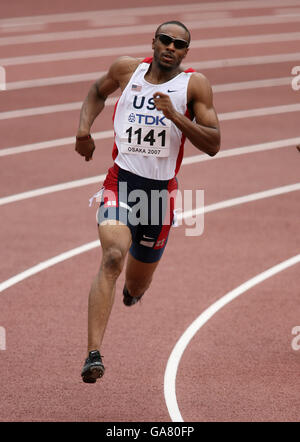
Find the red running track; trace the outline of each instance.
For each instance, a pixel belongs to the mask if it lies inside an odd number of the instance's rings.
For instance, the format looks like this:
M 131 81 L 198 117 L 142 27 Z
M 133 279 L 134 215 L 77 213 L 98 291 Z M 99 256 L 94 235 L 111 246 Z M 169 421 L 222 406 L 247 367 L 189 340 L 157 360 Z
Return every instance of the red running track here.
M 149 12 L 150 2 L 127 1 L 132 11 L 120 13 L 121 2 L 111 1 L 109 19 L 79 13 L 108 9 L 97 1 L 74 1 L 45 3 L 33 0 L 4 5 L 1 9 L 0 28 L 1 64 L 6 69 L 7 91 L 0 91 L 1 219 L 1 278 L 3 282 L 57 255 L 96 240 L 95 208 L 88 208 L 88 199 L 99 187 L 101 182 L 32 197 L 9 202 L 4 197 L 104 174 L 111 165 L 112 137 L 99 139 L 93 162 L 86 163 L 75 153 L 73 142 L 31 151 L 36 143 L 74 137 L 78 122 L 79 107 L 63 112 L 42 109 L 32 116 L 34 108 L 82 102 L 92 81 L 73 81 L 50 85 L 48 79 L 103 71 L 126 47 L 132 56 L 151 56 L 151 39 L 157 24 L 172 17 L 191 25 L 193 42 L 208 41 L 204 47 L 191 47 L 186 63 L 202 71 L 215 87 L 214 101 L 221 120 L 222 150 L 215 158 L 183 165 L 179 175 L 180 189 L 204 189 L 206 206 L 255 193 L 254 200 L 206 213 L 203 236 L 191 237 L 185 235 L 185 225 L 174 228 L 160 266 L 142 304 L 130 309 L 123 307 L 121 293 L 124 276 L 118 281 L 116 299 L 102 349 L 106 370 L 105 377 L 95 385 L 82 384 L 80 373 L 86 349 L 87 327 L 87 297 L 91 281 L 99 265 L 101 250 L 97 247 L 48 268 L 8 287 L 1 285 L 0 334 L 0 362 L 2 378 L 0 386 L 0 421 L 19 421 L 170 422 L 174 418 L 164 395 L 164 377 L 168 360 L 177 341 L 196 318 L 223 296 L 260 273 L 299 254 L 299 188 L 289 192 L 287 186 L 299 184 L 299 153 L 295 146 L 299 141 L 299 92 L 291 87 L 291 69 L 299 63 L 297 58 L 299 18 L 294 14 L 293 21 L 284 14 L 297 6 L 297 1 L 257 2 L 240 1 L 236 9 L 231 2 L 191 2 L 183 9 L 179 0 L 165 1 Z M 299 325 L 299 264 L 295 264 L 251 288 L 227 304 L 201 327 L 183 352 L 176 378 L 176 400 L 183 420 L 188 422 L 245 421 L 299 421 L 299 372 L 300 354 L 292 330 Z M 50 54 L 111 48 L 114 55 L 98 56 L 57 61 L 48 60 Z M 58 32 L 79 32 L 105 29 L 114 35 L 59 40 Z M 112 106 L 108 106 L 93 127 L 95 133 L 111 130 Z M 199 154 L 191 144 L 186 143 L 185 159 Z M 261 192 L 277 188 L 274 196 L 258 199 Z M 25 146 L 29 151 L 9 154 L 6 149 Z M 44 79 L 45 85 L 28 87 L 27 81 Z M 244 44 L 245 36 L 262 36 L 257 42 Z M 235 149 L 249 145 L 248 153 L 233 155 Z M 27 111 L 32 115 L 7 115 L 7 111 Z M 134 52 L 139 45 L 150 46 L 144 53 Z M 267 150 L 268 143 L 279 141 L 279 147 Z M 252 114 L 234 115 L 229 113 L 252 110 Z M 32 57 L 44 54 L 46 60 L 38 62 Z M 270 80 L 262 88 L 257 80 Z M 233 37 L 234 41 L 226 44 L 221 40 Z M 23 43 L 26 36 L 36 42 Z M 284 34 L 296 34 L 287 41 Z M 61 14 L 71 14 L 63 21 Z M 19 64 L 18 57 L 27 57 Z M 212 44 L 209 40 L 222 39 Z

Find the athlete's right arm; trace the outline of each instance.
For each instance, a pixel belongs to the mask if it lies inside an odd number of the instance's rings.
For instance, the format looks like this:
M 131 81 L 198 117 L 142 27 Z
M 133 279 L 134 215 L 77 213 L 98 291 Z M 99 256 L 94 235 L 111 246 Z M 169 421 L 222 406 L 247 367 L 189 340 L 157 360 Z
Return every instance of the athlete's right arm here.
M 112 64 L 107 73 L 95 82 L 91 87 L 82 105 L 80 113 L 79 126 L 77 132 L 75 150 L 81 155 L 85 157 L 86 161 L 89 161 L 92 157 L 95 147 L 94 141 L 90 135 L 90 130 L 95 119 L 104 108 L 107 97 L 116 91 L 121 85 L 126 75 L 131 68 L 132 60 L 130 57 L 120 57 Z

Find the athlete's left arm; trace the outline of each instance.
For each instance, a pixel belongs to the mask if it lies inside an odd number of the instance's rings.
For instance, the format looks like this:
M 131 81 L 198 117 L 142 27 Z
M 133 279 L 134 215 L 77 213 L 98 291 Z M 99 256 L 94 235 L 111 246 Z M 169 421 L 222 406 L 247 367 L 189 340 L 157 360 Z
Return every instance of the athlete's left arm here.
M 163 111 L 164 115 L 174 123 L 191 142 L 195 147 L 211 156 L 216 155 L 220 148 L 220 129 L 217 115 L 213 105 L 213 96 L 211 87 L 206 77 L 199 73 L 193 73 L 190 79 L 188 87 L 188 106 L 192 120 L 176 111 L 173 106 L 170 98 L 168 95 L 157 92 L 154 97 L 156 108 Z

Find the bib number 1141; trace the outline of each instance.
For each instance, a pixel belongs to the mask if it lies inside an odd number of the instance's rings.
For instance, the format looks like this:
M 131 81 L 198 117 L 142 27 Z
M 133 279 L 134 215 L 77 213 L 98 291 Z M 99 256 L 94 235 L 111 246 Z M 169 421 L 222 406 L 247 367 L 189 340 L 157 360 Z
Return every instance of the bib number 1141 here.
M 142 134 L 142 128 L 139 128 L 133 132 L 133 128 L 129 127 L 126 131 L 127 134 L 128 132 L 128 143 L 132 143 L 132 139 L 133 135 L 137 136 L 135 141 L 137 145 L 141 145 L 145 143 L 149 143 L 150 146 L 152 146 L 158 141 L 160 141 L 160 147 L 165 147 L 166 143 L 166 131 L 164 130 L 156 134 L 156 136 L 159 138 L 155 138 L 155 134 L 155 133 L 154 129 L 150 129 L 146 134 L 147 135 Z

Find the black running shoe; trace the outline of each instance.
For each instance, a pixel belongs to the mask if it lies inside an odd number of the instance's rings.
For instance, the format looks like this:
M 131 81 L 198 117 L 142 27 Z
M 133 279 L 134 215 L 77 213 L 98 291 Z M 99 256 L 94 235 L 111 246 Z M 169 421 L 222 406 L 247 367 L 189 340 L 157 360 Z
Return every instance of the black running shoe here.
M 129 293 L 126 287 L 127 286 L 124 286 L 123 293 L 123 301 L 124 305 L 129 306 L 131 306 L 135 304 L 142 298 L 143 294 L 139 296 L 135 297 L 132 297 Z
M 102 360 L 101 356 L 98 350 L 94 350 L 89 352 L 89 355 L 84 364 L 81 375 L 84 382 L 89 383 L 95 383 L 97 379 L 102 377 L 104 373 L 105 369 Z

